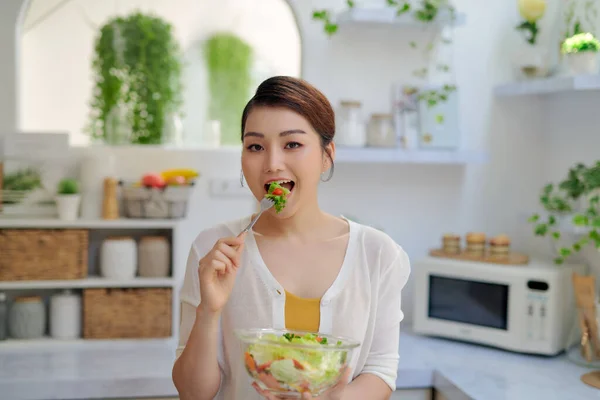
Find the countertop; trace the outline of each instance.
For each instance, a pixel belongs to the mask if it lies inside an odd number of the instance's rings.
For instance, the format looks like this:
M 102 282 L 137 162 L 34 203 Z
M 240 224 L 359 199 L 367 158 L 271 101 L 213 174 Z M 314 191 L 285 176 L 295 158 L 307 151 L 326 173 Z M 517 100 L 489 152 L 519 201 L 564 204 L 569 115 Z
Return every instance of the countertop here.
M 397 384 L 398 389 L 434 387 L 451 400 L 582 400 L 600 399 L 600 390 L 588 386 L 581 381 L 580 376 L 592 370 L 578 366 L 567 360 L 565 356 L 547 357 L 523 355 L 481 346 L 442 339 L 421 336 L 408 332 L 402 332 L 400 336 L 400 359 Z
M 445 394 L 451 400 L 473 399 L 478 400 L 529 400 L 533 399 L 556 400 L 600 399 L 600 391 L 587 386 L 580 381 L 580 376 L 588 371 L 569 362 L 562 356 L 551 358 L 527 356 L 452 341 L 419 336 L 404 330 L 400 338 L 400 360 L 397 383 L 398 389 L 435 388 Z M 171 381 L 171 369 L 174 358 L 174 343 L 164 344 L 150 342 L 143 345 L 120 343 L 111 350 L 83 348 L 44 350 L 28 348 L 12 349 L 0 347 L 0 397 L 4 400 L 29 400 L 113 398 L 168 397 L 178 395 Z

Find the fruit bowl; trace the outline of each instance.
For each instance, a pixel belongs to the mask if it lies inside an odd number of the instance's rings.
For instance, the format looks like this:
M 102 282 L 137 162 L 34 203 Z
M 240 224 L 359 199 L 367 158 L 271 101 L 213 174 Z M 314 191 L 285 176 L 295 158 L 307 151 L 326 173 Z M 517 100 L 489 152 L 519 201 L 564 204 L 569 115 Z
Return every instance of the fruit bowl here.
M 241 340 L 243 360 L 246 369 L 252 380 L 258 384 L 262 389 L 267 390 L 277 396 L 285 398 L 300 398 L 303 392 L 308 392 L 315 398 L 338 382 L 360 343 L 348 338 L 299 331 L 270 329 L 249 329 L 235 331 L 236 336 Z

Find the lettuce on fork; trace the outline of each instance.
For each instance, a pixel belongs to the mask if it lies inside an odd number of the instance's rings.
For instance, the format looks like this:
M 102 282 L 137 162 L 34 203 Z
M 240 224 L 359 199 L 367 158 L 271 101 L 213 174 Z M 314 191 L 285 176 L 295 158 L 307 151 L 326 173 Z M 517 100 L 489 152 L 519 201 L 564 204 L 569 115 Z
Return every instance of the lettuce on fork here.
M 267 193 L 264 197 L 271 199 L 274 203 L 274 207 L 277 213 L 281 212 L 285 206 L 287 199 L 287 197 L 291 191 L 276 182 L 271 182 Z

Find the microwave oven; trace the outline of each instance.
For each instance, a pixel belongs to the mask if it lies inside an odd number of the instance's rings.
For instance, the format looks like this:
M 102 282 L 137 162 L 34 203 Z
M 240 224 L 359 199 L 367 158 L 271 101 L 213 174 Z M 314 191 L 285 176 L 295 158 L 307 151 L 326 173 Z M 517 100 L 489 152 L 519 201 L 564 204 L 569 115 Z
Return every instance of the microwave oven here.
M 585 273 L 584 265 L 556 265 L 551 261 L 531 260 L 527 265 L 505 265 L 436 257 L 427 257 L 414 263 L 413 273 L 415 298 L 414 302 L 413 331 L 417 333 L 486 345 L 516 352 L 549 356 L 558 354 L 565 349 L 571 329 L 576 322 L 575 301 L 572 283 L 572 272 Z

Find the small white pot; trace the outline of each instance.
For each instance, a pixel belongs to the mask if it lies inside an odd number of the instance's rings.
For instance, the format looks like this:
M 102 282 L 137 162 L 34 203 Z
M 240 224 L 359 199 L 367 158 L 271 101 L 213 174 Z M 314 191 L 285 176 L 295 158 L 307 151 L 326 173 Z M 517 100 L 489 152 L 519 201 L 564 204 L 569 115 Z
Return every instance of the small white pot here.
M 598 74 L 599 70 L 598 65 L 598 52 L 585 51 L 586 52 L 575 53 L 569 53 L 566 57 L 570 75 Z
M 81 198 L 80 194 L 72 194 L 70 195 L 57 195 L 55 199 L 57 207 L 58 215 L 59 219 L 64 220 L 68 220 L 72 221 L 77 219 L 79 215 L 79 211 L 81 202 Z

